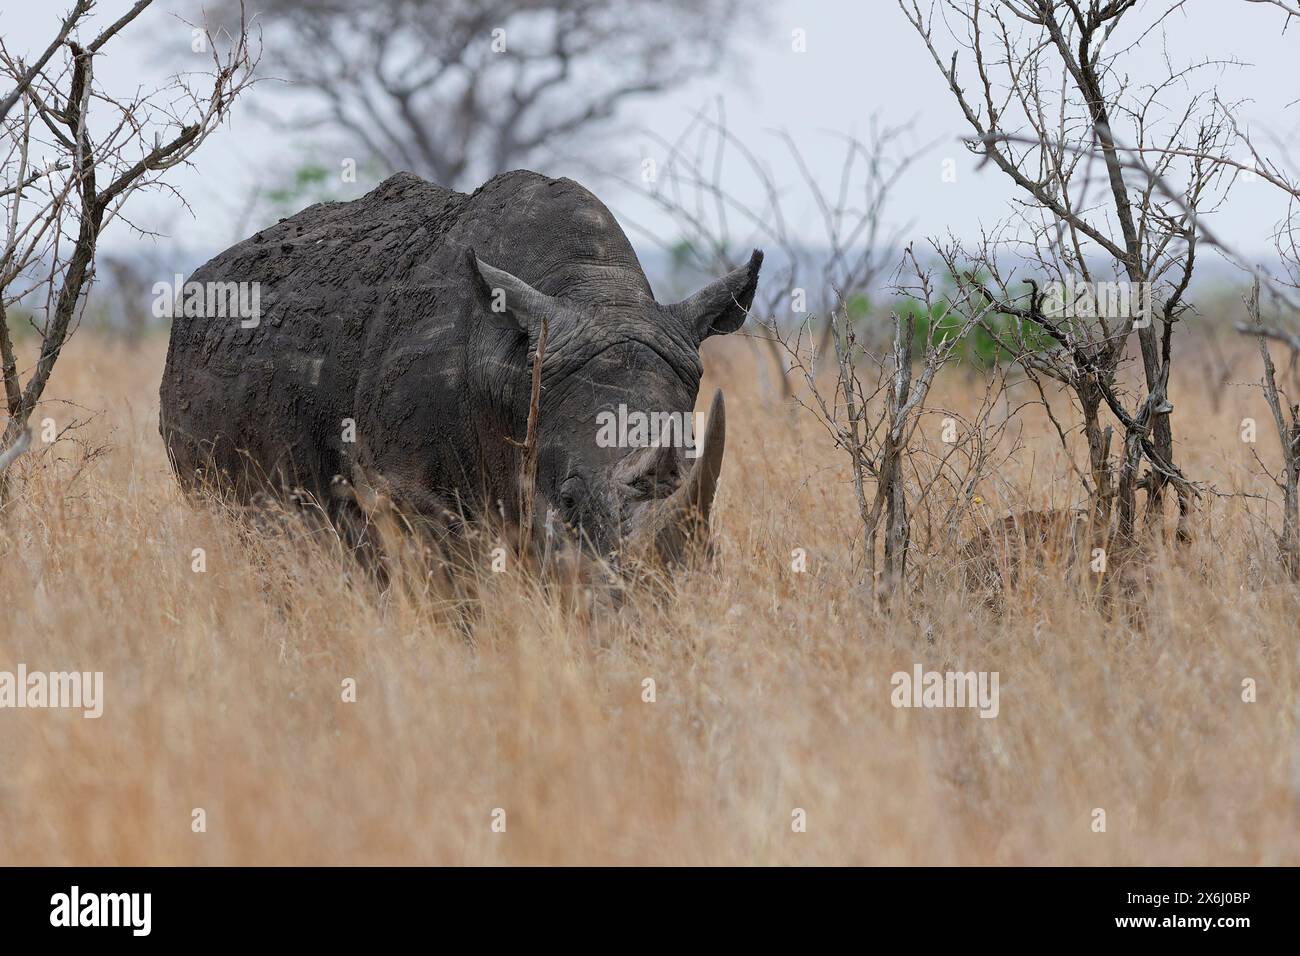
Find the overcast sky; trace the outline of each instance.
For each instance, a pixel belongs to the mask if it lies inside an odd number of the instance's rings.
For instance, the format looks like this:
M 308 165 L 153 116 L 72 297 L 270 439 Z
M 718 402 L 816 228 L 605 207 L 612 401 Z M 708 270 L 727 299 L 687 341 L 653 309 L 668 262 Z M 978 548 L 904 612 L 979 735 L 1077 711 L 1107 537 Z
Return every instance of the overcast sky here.
M 995 169 L 978 170 L 956 138 L 966 131 L 946 85 L 893 0 L 773 0 L 769 25 L 740 45 L 729 71 L 667 95 L 630 102 L 621 118 L 626 125 L 674 137 L 705 102 L 724 96 L 730 128 L 770 161 L 778 180 L 793 185 L 797 179 L 773 131 L 787 131 L 804 150 L 815 175 L 832 185 L 843 153 L 831 133 L 867 134 L 873 113 L 888 125 L 915 120 L 914 145 L 938 141 L 899 184 L 892 208 L 896 221 L 915 220 L 909 235 L 917 239 L 950 231 L 966 237 L 1005 216 L 1011 189 Z M 1169 47 L 1180 60 L 1236 58 L 1246 66 L 1217 68 L 1209 75 L 1224 100 L 1249 99 L 1237 117 L 1255 129 L 1287 136 L 1296 125 L 1300 87 L 1296 70 L 1300 25 L 1282 35 L 1283 18 L 1275 9 L 1238 0 L 1192 0 L 1168 22 Z M 173 238 L 155 243 L 164 256 L 169 245 L 214 253 L 240 237 L 239 213 L 252 189 L 298 161 L 304 141 L 292 133 L 268 127 L 244 106 L 237 106 L 232 124 L 200 149 L 194 169 L 174 171 L 173 182 L 194 206 L 194 217 L 162 197 L 144 199 L 134 211 L 139 222 Z M 176 69 L 174 56 L 189 49 L 190 29 L 167 12 L 184 9 L 174 0 L 163 0 L 128 28 L 130 38 L 98 65 L 98 79 L 111 90 L 124 92 L 155 85 Z M 1264 183 L 1242 183 L 1214 223 L 1220 235 L 1253 254 L 1266 252 L 1268 229 L 1282 214 L 1277 197 Z M 11 51 L 34 56 L 49 41 L 69 3 L 56 0 L 0 0 L 0 31 Z M 666 225 L 645 198 L 607 186 L 596 189 L 620 217 L 664 232 Z M 814 243 L 819 235 L 814 209 L 796 209 L 794 228 Z M 738 166 L 728 166 L 729 189 L 757 200 L 756 187 Z M 105 248 L 128 251 L 138 240 L 118 222 L 104 241 Z M 96 23 L 109 22 L 129 8 L 131 0 L 99 0 Z M 1146 61 L 1130 64 L 1139 80 L 1146 69 L 1154 78 L 1162 69 L 1157 42 Z M 624 139 L 619 155 L 655 154 L 644 138 Z M 942 181 L 943 159 L 956 160 L 956 183 Z M 792 31 L 805 31 L 807 52 L 792 50 Z M 558 164 L 541 172 L 570 172 Z M 263 86 L 249 96 L 270 96 Z

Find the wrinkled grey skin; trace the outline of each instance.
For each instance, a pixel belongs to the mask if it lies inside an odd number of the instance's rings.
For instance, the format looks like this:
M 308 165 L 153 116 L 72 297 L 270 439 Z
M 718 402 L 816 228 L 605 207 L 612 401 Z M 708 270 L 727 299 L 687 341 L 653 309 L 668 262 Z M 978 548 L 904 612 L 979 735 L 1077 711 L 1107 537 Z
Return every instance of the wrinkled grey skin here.
M 495 177 L 470 195 L 449 191 L 402 172 L 355 202 L 314 205 L 234 246 L 197 270 L 189 281 L 259 281 L 261 323 L 245 330 L 237 318 L 176 317 L 161 387 L 160 429 L 178 477 L 186 487 L 215 478 L 245 500 L 260 491 L 306 490 L 342 525 L 359 508 L 355 499 L 337 494 L 337 476 L 364 476 L 407 513 L 440 521 L 451 515 L 517 517 L 519 447 L 525 437 L 531 386 L 531 359 L 543 318 L 549 323 L 538 427 L 538 514 L 551 507 L 598 553 L 616 550 L 682 482 L 692 464 L 679 449 L 599 448 L 597 414 L 622 404 L 648 412 L 693 411 L 701 378 L 700 343 L 708 336 L 738 330 L 754 295 L 762 255 L 685 300 L 668 306 L 657 303 L 629 242 L 603 203 L 575 182 L 518 170 Z M 343 441 L 345 419 L 355 420 L 356 443 Z

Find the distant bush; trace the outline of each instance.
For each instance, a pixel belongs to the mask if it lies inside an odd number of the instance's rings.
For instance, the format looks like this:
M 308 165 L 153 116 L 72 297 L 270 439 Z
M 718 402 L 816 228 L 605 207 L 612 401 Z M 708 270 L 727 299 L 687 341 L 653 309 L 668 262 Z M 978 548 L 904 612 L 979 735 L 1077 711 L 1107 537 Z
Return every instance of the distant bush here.
M 1055 340 L 1042 328 L 1017 316 L 996 313 L 990 315 L 986 321 L 987 328 L 981 326 L 974 328 L 956 348 L 955 353 L 960 360 L 990 366 L 1014 361 L 1017 356 L 998 342 L 1021 346 L 1027 353 L 1040 353 L 1055 347 Z M 933 329 L 936 345 L 946 342 L 950 336 L 957 334 L 963 324 L 960 314 L 953 311 L 947 296 L 943 294 L 928 311 L 923 301 L 913 298 L 897 299 L 892 308 L 902 316 L 915 318 L 914 355 L 926 346 Z

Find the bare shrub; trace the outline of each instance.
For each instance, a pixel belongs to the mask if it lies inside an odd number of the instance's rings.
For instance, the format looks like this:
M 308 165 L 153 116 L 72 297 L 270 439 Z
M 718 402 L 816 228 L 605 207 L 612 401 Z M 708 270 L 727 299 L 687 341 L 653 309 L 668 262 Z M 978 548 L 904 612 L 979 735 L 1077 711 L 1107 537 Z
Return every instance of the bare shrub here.
M 93 6 L 92 0 L 79 0 L 42 56 L 28 67 L 0 42 L 0 75 L 15 86 L 0 104 L 0 155 L 3 245 L 0 249 L 0 362 L 8 419 L 0 443 L 0 450 L 16 448 L 69 336 L 76 328 L 86 292 L 94 276 L 98 244 L 105 228 L 124 216 L 124 207 L 135 193 L 151 188 L 170 189 L 162 178 L 166 171 L 186 162 L 227 116 L 232 103 L 252 82 L 256 58 L 242 18 L 224 53 L 218 53 L 211 32 L 212 69 L 202 90 L 189 76 L 177 76 L 161 89 L 116 99 L 96 82 L 94 64 L 110 42 L 148 8 L 152 0 L 142 0 L 83 45 L 76 36 Z M 41 341 L 39 356 L 24 384 L 16 358 L 7 309 L 31 299 L 42 318 L 32 320 Z
M 1175 328 L 1189 306 L 1185 298 L 1206 228 L 1203 216 L 1222 202 L 1232 181 L 1208 156 L 1231 139 L 1230 108 L 1193 83 L 1199 73 L 1224 64 L 1206 59 L 1179 66 L 1167 49 L 1165 80 L 1140 88 L 1129 81 L 1123 65 L 1156 42 L 1162 21 L 1183 5 L 1169 2 L 1139 26 L 1138 39 L 1123 47 L 1109 43 L 1119 26 L 1137 8 L 1134 2 L 1043 3 L 1032 0 L 947 0 L 940 4 L 955 52 L 946 54 L 935 34 L 934 6 L 927 12 L 914 0 L 900 0 L 900 7 L 926 46 L 972 132 L 965 146 L 1013 182 L 1023 197 L 1013 221 L 1020 230 L 1013 239 L 996 229 L 949 264 L 969 288 L 984 288 L 1000 314 L 1019 320 L 1004 341 L 1032 379 L 1050 378 L 1069 388 L 1078 410 L 1088 455 L 1087 469 L 1074 467 L 1090 497 L 1098 529 L 1115 522 L 1119 535 L 1131 541 L 1138 525 L 1137 491 L 1144 490 L 1147 522 L 1160 516 L 1163 491 L 1172 485 L 1178 497 L 1177 538 L 1188 540 L 1190 503 L 1198 491 L 1176 465 L 1168 395 Z M 1066 289 L 1116 282 L 1150 296 L 1151 306 L 1107 316 L 1098 310 L 1044 310 L 1049 284 Z M 1137 339 L 1145 390 L 1129 395 L 1120 374 L 1130 337 Z M 1107 413 L 1121 429 L 1113 450 Z M 1150 165 L 1141 157 L 1148 148 L 1156 152 Z M 1177 188 L 1154 188 L 1176 179 Z
M 938 371 L 954 362 L 960 348 L 991 307 L 982 297 L 939 296 L 933 272 L 925 268 L 909 248 L 896 281 L 896 291 L 922 304 L 924 315 L 933 317 L 919 332 L 917 311 L 895 309 L 891 316 L 893 335 L 891 347 L 877 352 L 861 339 L 843 306 L 828 317 L 835 362 L 834 380 L 828 387 L 817 374 L 818 352 L 808 325 L 784 337 L 774 323 L 768 331 L 788 354 L 791 372 L 803 385 L 793 400 L 815 414 L 840 450 L 847 455 L 862 534 L 863 581 L 875 601 L 900 591 L 906 580 L 912 533 L 912 507 L 924 507 L 927 544 L 953 542 L 975 489 L 994 466 L 1005 423 L 989 427 L 989 410 L 995 391 L 986 387 L 976 413 L 958 426 L 958 414 L 926 406 Z M 919 427 L 927 418 L 945 420 L 938 442 L 918 441 Z M 877 581 L 877 543 L 882 539 L 883 564 Z

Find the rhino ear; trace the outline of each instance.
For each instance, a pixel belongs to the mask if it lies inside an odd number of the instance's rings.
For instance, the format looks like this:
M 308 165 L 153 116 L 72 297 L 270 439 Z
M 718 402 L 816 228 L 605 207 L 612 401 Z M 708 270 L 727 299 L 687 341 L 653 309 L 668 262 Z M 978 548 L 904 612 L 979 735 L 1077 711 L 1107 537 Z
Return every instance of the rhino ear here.
M 470 250 L 468 254 L 471 274 L 478 300 L 499 327 L 516 329 L 535 336 L 543 318 L 552 316 L 557 310 L 556 301 L 512 274 L 489 265 L 480 259 Z
M 668 307 L 676 315 L 693 331 L 697 341 L 702 341 L 709 336 L 734 332 L 743 325 L 756 290 L 759 272 L 763 259 L 763 252 L 754 250 L 747 264 L 731 272 L 683 300 Z

